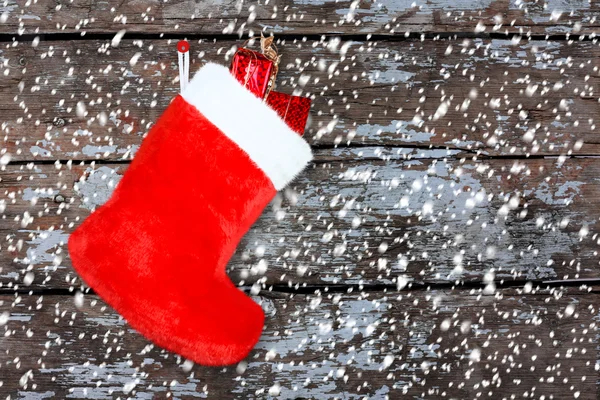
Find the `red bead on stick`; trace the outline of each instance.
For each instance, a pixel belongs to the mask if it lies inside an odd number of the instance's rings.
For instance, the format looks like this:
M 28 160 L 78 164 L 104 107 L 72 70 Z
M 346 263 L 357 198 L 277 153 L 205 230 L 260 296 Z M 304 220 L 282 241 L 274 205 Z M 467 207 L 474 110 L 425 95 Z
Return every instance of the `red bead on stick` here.
M 185 40 L 180 40 L 177 44 L 177 48 L 179 52 L 184 53 L 188 52 L 189 50 L 189 43 Z

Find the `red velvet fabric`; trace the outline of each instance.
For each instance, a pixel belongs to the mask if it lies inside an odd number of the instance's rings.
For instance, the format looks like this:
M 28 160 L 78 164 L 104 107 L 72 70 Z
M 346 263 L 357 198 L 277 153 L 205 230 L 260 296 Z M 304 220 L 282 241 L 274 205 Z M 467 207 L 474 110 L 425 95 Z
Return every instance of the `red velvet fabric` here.
M 233 285 L 225 273 L 225 268 L 239 241 L 277 192 L 269 179 L 244 152 L 199 112 L 178 95 L 152 128 L 109 201 L 89 216 L 71 236 L 68 245 L 74 267 L 88 285 L 143 335 L 158 345 L 203 365 L 225 365 L 240 362 L 259 340 L 263 325 L 264 315 L 261 307 Z

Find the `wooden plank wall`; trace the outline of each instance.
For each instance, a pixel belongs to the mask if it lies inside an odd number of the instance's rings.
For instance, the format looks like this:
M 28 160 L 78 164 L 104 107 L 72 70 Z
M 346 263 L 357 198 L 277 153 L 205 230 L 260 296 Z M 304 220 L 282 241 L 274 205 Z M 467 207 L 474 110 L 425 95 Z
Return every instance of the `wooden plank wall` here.
M 346 0 L 264 0 L 257 3 L 238 1 L 207 1 L 191 0 L 163 2 L 148 0 L 135 0 L 126 2 L 83 0 L 79 1 L 5 0 L 2 11 L 8 14 L 1 32 L 11 34 L 20 29 L 25 34 L 76 32 L 114 32 L 123 29 L 141 33 L 234 34 L 241 32 L 266 30 L 284 34 L 308 35 L 337 34 L 378 34 L 394 36 L 407 32 L 426 33 L 518 33 L 540 35 L 595 33 L 599 25 L 598 14 L 600 7 L 596 1 L 552 2 L 493 0 L 473 0 L 457 1 L 437 0 L 418 2 L 383 0 L 378 2 Z
M 479 398 L 598 399 L 599 342 L 598 253 L 600 146 L 596 132 L 599 98 L 598 2 L 473 0 L 416 2 L 390 1 L 273 0 L 256 3 L 237 1 L 91 1 L 8 0 L 0 3 L 0 210 L 0 396 L 12 399 L 71 398 L 253 398 L 318 399 Z M 315 162 L 275 200 L 243 240 L 229 266 L 231 279 L 263 306 L 268 316 L 261 342 L 245 362 L 226 368 L 201 368 L 153 346 L 85 287 L 72 270 L 65 246 L 70 233 L 93 209 L 107 200 L 150 127 L 178 91 L 175 41 L 187 36 L 192 46 L 192 71 L 207 61 L 226 63 L 244 37 L 261 32 L 276 34 L 283 55 L 279 89 L 314 97 L 306 138 L 315 150 Z

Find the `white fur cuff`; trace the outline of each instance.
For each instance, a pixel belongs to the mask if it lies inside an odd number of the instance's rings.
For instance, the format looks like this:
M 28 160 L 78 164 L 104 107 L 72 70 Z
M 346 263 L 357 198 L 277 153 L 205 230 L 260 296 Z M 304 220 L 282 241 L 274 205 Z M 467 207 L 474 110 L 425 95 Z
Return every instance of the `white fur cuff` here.
M 208 63 L 197 72 L 182 94 L 183 98 L 190 104 L 196 107 L 200 112 L 250 156 L 250 157 L 271 180 L 276 190 L 281 190 L 302 170 L 312 158 L 310 146 L 279 117 L 276 112 L 245 88 L 232 76 L 227 68 L 218 64 Z

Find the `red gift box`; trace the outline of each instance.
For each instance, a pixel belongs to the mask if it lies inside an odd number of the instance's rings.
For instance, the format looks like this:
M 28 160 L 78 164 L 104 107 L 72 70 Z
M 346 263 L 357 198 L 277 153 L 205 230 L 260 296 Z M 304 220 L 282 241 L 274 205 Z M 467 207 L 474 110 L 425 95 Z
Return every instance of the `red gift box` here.
M 230 67 L 230 71 L 235 78 L 251 92 L 261 99 L 263 99 L 267 91 L 272 72 L 274 67 L 274 63 L 262 54 L 245 48 L 240 48 L 234 55 L 232 63 Z
M 304 133 L 311 103 L 310 99 L 306 97 L 294 96 L 279 92 L 271 91 L 268 96 L 266 101 L 269 106 L 278 113 L 278 114 L 287 124 L 295 132 L 302 136 Z

